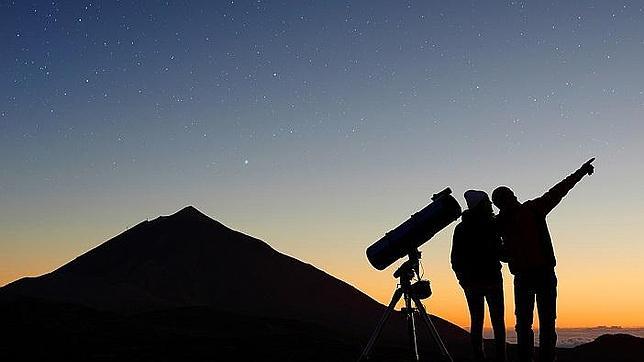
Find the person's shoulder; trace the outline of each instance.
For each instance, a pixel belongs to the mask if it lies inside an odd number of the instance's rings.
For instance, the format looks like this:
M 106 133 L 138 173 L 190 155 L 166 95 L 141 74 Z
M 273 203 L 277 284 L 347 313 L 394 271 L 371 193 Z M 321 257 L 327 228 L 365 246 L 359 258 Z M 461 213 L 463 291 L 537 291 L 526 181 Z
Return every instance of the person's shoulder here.
M 463 232 L 465 228 L 463 221 L 461 221 L 455 226 L 454 231 L 454 235 L 459 234 Z
M 539 202 L 539 199 L 542 197 L 538 197 L 538 198 L 527 200 L 522 203 L 520 207 L 528 207 L 533 206 Z
M 529 209 L 531 210 L 541 208 L 543 204 L 545 196 L 543 196 L 523 202 L 520 207 L 524 209 Z

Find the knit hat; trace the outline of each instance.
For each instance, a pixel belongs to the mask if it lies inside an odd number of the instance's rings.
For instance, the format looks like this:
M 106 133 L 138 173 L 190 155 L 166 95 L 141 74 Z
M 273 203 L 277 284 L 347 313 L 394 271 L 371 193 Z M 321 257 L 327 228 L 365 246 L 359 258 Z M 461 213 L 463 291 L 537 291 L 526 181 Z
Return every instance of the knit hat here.
M 478 190 L 469 190 L 464 193 L 464 196 L 468 207 L 468 209 L 472 209 L 482 202 L 483 201 L 487 201 L 489 204 L 489 198 L 486 192 Z

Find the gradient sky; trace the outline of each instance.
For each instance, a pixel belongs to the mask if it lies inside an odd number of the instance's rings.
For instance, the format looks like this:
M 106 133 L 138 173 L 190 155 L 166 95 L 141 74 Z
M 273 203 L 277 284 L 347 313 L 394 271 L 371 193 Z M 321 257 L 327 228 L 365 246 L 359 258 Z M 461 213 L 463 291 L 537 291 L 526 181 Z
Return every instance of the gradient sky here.
M 394 288 L 393 267 L 381 273 L 367 264 L 364 248 L 428 203 L 432 194 L 450 185 L 463 206 L 463 191 L 472 188 L 490 191 L 500 183 L 513 187 L 521 200 L 537 197 L 592 156 L 597 156 L 596 174 L 583 180 L 548 218 L 558 258 L 559 294 L 558 323 L 560 327 L 607 325 L 644 326 L 644 247 L 642 231 L 644 216 L 644 71 L 644 3 L 640 1 L 325 1 L 0 1 L 0 272 L 0 286 L 25 275 L 37 275 L 50 271 L 142 220 L 171 213 L 189 204 L 231 227 L 264 240 L 278 250 L 313 264 L 386 303 Z M 435 295 L 426 303 L 430 311 L 466 327 L 469 321 L 464 296 L 449 266 L 452 225 L 422 247 L 425 273 L 432 281 Z M 508 325 L 514 324 L 511 279 L 504 266 Z

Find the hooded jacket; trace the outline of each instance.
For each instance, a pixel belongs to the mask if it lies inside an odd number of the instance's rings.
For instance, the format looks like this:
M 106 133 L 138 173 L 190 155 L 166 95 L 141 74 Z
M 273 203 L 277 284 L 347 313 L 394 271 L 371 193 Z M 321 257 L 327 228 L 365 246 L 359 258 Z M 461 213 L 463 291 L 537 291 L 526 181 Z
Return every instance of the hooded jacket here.
M 495 229 L 494 216 L 490 213 L 480 212 L 476 209 L 463 211 L 461 221 L 454 230 L 451 254 L 451 264 L 460 284 L 464 287 L 489 285 L 502 282 L 500 261 L 502 257 L 501 248 L 501 241 Z
M 525 202 L 507 210 L 502 210 L 496 218 L 497 228 L 503 241 L 503 245 L 507 249 L 509 266 L 511 273 L 516 274 L 547 268 L 553 268 L 556 264 L 552 242 L 546 221 L 546 217 L 563 198 L 586 173 L 581 169 L 567 177 L 553 187 L 542 196 Z

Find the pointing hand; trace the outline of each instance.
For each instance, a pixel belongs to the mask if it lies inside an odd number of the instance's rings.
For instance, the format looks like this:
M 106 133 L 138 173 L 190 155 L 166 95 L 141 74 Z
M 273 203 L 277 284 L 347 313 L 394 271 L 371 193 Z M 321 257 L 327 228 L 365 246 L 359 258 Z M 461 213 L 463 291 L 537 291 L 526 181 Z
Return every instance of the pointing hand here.
M 592 175 L 594 171 L 594 167 L 592 164 L 592 163 L 595 159 L 595 157 L 592 158 L 582 165 L 580 169 L 586 174 L 588 175 Z

